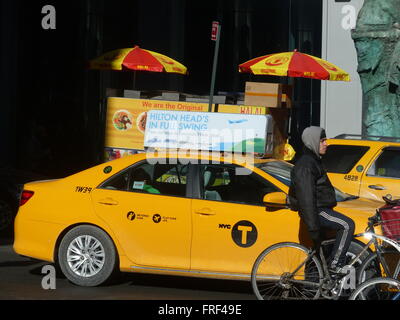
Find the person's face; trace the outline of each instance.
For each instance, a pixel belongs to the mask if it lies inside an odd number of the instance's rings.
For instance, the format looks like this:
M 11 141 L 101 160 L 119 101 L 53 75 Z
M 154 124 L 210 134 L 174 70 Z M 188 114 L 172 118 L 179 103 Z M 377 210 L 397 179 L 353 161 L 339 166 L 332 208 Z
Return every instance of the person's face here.
M 324 155 L 326 153 L 328 145 L 327 147 L 327 139 L 325 138 L 323 139 L 321 139 L 320 142 L 319 151 L 320 155 Z

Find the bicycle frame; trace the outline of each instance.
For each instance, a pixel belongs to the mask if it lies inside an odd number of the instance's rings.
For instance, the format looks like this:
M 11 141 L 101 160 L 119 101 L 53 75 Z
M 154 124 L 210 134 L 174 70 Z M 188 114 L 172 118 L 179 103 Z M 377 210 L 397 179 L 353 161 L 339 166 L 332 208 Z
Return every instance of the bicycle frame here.
M 382 245 L 379 244 L 377 240 L 379 240 L 390 245 L 390 246 L 394 248 L 400 253 L 400 244 L 393 240 L 385 236 L 378 235 L 374 232 L 372 228 L 367 228 L 370 229 L 363 233 L 355 235 L 354 238 L 363 237 L 371 240 L 364 246 L 362 251 L 350 262 L 349 266 L 353 266 L 357 259 L 373 244 L 375 246 L 378 259 L 382 266 L 384 271 L 387 275 L 390 274 L 389 268 L 385 259 L 382 255 L 384 253 L 382 249 Z M 394 274 L 395 278 L 399 275 L 400 271 L 400 260 L 399 258 Z

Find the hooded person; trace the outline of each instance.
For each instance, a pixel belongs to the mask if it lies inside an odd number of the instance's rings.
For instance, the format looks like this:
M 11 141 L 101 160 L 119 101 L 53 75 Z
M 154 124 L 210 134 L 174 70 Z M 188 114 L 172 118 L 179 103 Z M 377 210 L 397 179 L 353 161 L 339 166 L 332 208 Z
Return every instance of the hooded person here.
M 332 229 L 336 231 L 336 240 L 332 251 L 328 261 L 332 270 L 339 272 L 346 262 L 346 254 L 352 240 L 355 226 L 353 220 L 332 209 L 337 205 L 335 191 L 322 164 L 321 157 L 325 154 L 327 149 L 326 134 L 324 129 L 319 127 L 311 126 L 304 130 L 302 136 L 304 147 L 303 153 L 296 163 L 291 173 L 291 185 L 289 189 L 289 202 L 292 209 L 299 212 L 300 217 L 304 221 L 311 239 L 313 240 L 314 248 L 318 253 L 323 239 L 323 235 L 322 228 Z

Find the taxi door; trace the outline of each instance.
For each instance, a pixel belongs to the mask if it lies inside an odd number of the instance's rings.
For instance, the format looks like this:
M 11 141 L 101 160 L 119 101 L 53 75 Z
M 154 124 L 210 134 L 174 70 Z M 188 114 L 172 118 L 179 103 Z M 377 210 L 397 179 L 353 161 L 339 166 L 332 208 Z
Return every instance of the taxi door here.
M 171 177 L 172 173 L 166 169 L 158 166 L 168 166 L 159 164 L 153 165 L 147 164 L 129 169 L 114 177 L 92 192 L 92 200 L 95 211 L 111 228 L 129 259 L 136 264 L 142 266 L 183 269 L 188 270 L 190 265 L 191 219 L 190 213 L 191 199 L 186 198 L 186 183 L 178 185 L 178 180 L 169 185 L 164 177 Z M 150 177 L 143 183 L 143 177 L 132 178 L 137 171 L 144 168 L 151 175 L 158 171 L 165 173 L 157 178 Z M 158 193 L 145 193 L 144 183 L 148 184 L 152 179 L 152 188 L 146 188 Z M 181 177 L 180 182 L 185 182 Z
M 380 152 L 366 171 L 362 178 L 360 192 L 360 196 L 381 201 L 383 201 L 382 197 L 390 194 L 394 200 L 400 198 L 400 148 L 396 147 L 387 147 Z
M 359 196 L 360 194 L 361 181 L 363 173 L 368 165 L 370 164 L 370 160 L 377 152 L 376 148 L 360 145 L 348 145 L 336 144 L 334 140 L 328 140 L 329 142 L 327 153 L 322 158 L 323 163 L 327 171 L 328 176 L 332 184 L 341 191 L 352 195 Z
M 280 210 L 268 212 L 262 202 L 263 194 L 270 192 L 280 191 L 267 181 L 263 182 L 253 176 L 235 176 L 231 166 L 217 165 L 208 165 L 199 170 L 200 178 L 199 184 L 204 186 L 202 199 L 193 199 L 192 211 L 193 221 L 193 233 L 191 263 L 192 272 L 210 273 L 228 277 L 249 277 L 253 264 L 260 253 L 269 246 L 278 242 L 291 241 L 299 242 L 299 219 L 297 214 L 289 210 Z M 207 172 L 214 168 L 215 177 L 208 181 Z M 228 172 L 230 177 L 226 179 Z

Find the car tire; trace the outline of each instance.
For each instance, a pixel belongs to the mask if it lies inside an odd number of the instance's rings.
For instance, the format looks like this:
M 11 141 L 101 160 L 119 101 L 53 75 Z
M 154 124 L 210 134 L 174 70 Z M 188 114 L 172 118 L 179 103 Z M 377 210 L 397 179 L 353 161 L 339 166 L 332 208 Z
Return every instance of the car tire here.
M 117 252 L 113 242 L 109 236 L 102 230 L 94 226 L 87 225 L 83 225 L 74 228 L 65 234 L 60 244 L 58 252 L 58 262 L 61 270 L 68 280 L 77 285 L 81 286 L 90 287 L 99 286 L 111 280 L 116 272 L 118 259 Z

